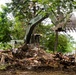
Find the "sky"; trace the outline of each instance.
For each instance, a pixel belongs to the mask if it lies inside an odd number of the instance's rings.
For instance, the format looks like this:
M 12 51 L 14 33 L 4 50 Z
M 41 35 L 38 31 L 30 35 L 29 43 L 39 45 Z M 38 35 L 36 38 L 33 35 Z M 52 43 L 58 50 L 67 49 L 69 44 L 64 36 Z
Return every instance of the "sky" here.
M 10 0 L 0 0 L 0 8 L 3 3 L 3 5 L 6 5 L 4 4 L 12 1 Z M 76 42 L 76 32 L 67 32 L 67 34 L 71 34 L 69 35 L 73 36 L 73 37 Z M 76 12 L 75 11 L 73 12 L 76 17 Z M 2 9 L 0 9 L 0 10 L 1 10 Z M 48 21 L 48 23 L 49 23 L 49 22 Z
M 10 0 L 0 0 L 0 4 L 4 4 L 12 1 Z
M 12 1 L 10 0 L 0 0 L 0 8 L 1 6 L 2 5 L 6 5 L 4 4 Z M 1 12 L 1 7 L 0 10 Z

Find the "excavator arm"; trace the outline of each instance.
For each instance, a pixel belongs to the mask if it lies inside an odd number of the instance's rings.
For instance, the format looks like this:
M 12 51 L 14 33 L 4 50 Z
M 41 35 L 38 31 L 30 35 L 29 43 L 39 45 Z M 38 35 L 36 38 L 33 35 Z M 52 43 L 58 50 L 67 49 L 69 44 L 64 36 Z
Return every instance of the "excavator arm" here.
M 54 15 L 53 11 L 52 11 L 48 13 L 43 12 L 41 12 L 45 14 L 40 14 L 38 15 L 30 21 L 26 31 L 26 34 L 24 40 L 25 43 L 28 44 L 30 43 L 31 35 L 36 25 L 42 21 L 47 18 L 51 15 L 51 16 L 53 20 L 51 21 L 54 23 L 53 21 L 57 22 L 56 21 L 56 17 Z M 53 17 L 54 17 L 54 18 L 53 19 Z M 55 20 L 54 21 L 54 19 L 55 19 Z
M 44 15 L 39 15 L 30 21 L 26 31 L 26 34 L 24 39 L 26 44 L 29 44 L 30 43 L 31 35 L 36 25 L 45 19 L 50 15 L 46 14 L 43 16 Z
M 62 21 L 64 18 L 61 18 L 61 20 L 58 22 L 57 15 L 53 12 L 53 10 L 51 10 L 49 13 L 45 13 L 45 11 L 42 12 L 43 14 L 40 14 L 35 17 L 35 18 L 34 18 L 29 23 L 28 27 L 27 26 L 26 35 L 25 35 L 24 41 L 26 44 L 29 44 L 31 39 L 31 35 L 32 35 L 32 33 L 37 24 L 38 25 L 38 23 L 40 23 L 42 21 L 47 18 L 50 17 L 51 18 L 51 20 L 54 25 L 57 25 L 55 26 L 56 28 L 53 29 L 56 29 L 56 30 L 65 26 L 64 25 L 63 26 L 60 23 L 62 23 Z M 63 23 L 63 24 L 65 24 Z M 61 21 L 61 22 L 60 22 Z M 59 24 L 60 24 L 60 25 Z

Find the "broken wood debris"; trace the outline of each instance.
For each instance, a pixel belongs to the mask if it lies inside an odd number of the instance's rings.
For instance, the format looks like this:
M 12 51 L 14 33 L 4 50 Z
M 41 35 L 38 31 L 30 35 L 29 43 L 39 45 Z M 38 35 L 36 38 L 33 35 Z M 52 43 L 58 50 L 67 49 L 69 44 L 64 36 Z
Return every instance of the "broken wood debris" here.
M 16 48 L 18 49 L 14 52 L 15 51 L 10 51 L 4 52 L 6 51 L 2 52 L 4 51 L 1 52 L 0 50 L 0 58 L 1 62 L 0 60 L 0 65 L 9 64 L 7 65 L 12 66 L 16 65 L 16 68 L 18 64 L 18 68 L 20 66 L 21 67 L 29 69 L 36 67 L 45 66 L 53 67 L 56 68 L 54 67 L 59 68 L 68 68 L 72 67 L 70 68 L 76 67 L 76 65 L 74 55 L 64 55 L 61 53 L 51 54 L 53 53 L 45 53 L 47 52 L 42 49 L 35 46 L 32 46 L 32 47 L 33 48 L 29 48 L 31 47 L 30 45 L 25 45 L 19 48 Z

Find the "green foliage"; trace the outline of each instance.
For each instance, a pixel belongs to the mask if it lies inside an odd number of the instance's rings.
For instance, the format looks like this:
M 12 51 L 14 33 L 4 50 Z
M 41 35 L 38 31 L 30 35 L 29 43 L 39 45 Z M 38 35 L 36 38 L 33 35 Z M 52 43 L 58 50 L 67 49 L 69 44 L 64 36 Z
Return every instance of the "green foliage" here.
M 0 43 L 0 49 L 7 50 L 7 49 L 11 49 L 12 47 L 10 44 L 6 43 Z
M 9 4 L 8 2 L 7 5 L 9 5 L 10 9 L 10 10 L 13 14 L 14 17 L 18 17 L 19 19 L 19 21 L 25 22 L 27 25 L 27 23 L 31 17 L 32 14 L 30 9 L 29 8 L 29 1 L 31 0 L 22 0 L 24 1 L 20 0 L 11 0 L 13 1 Z M 29 15 L 30 15 L 30 16 L 29 17 Z M 24 19 L 25 19 L 25 20 L 24 21 Z
M 62 53 L 67 52 L 71 52 L 73 48 L 73 47 L 72 43 L 71 43 L 69 38 L 65 35 L 61 34 L 59 34 L 58 41 L 57 52 L 64 52 Z M 55 42 L 55 36 L 56 35 L 52 34 L 48 37 L 47 42 L 46 44 L 45 42 L 45 46 L 48 48 L 46 49 L 53 51 L 54 50 Z
M 52 25 L 46 25 L 48 26 L 42 25 L 40 25 L 36 27 L 35 32 L 37 33 L 41 33 L 42 35 L 40 42 L 41 45 L 45 48 L 46 52 L 52 52 L 54 50 L 55 42 L 55 37 L 56 37 L 54 32 L 50 31 L 51 26 L 54 26 Z M 59 34 L 58 41 L 57 53 L 58 52 L 63 52 L 63 53 L 67 52 L 71 52 L 73 48 L 74 41 L 70 35 L 68 35 L 68 36 L 63 34 Z
M 14 27 L 13 25 L 13 30 L 11 32 L 12 37 L 13 35 L 13 39 L 17 40 L 22 39 L 24 38 L 25 34 L 25 28 L 24 24 L 21 24 L 23 23 L 19 21 L 18 17 L 16 17 L 15 20 Z
M 10 33 L 10 28 L 12 23 L 9 19 L 8 21 L 7 14 L 7 9 L 9 9 L 5 7 L 1 8 L 4 10 L 0 12 L 0 31 L 1 29 L 0 34 L 0 42 L 6 42 L 11 40 L 10 35 L 11 31 Z

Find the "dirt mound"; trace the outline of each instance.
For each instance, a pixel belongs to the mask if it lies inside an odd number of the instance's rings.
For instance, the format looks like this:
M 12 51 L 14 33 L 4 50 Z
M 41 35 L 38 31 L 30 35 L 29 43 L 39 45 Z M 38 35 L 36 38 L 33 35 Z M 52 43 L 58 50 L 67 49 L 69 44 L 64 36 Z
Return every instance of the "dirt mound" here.
M 0 52 L 0 56 L 1 62 L 0 63 L 2 67 L 1 66 L 2 69 L 9 68 L 9 67 L 12 68 L 20 68 L 27 69 L 31 69 L 35 67 L 35 68 L 44 67 L 50 67 L 64 69 L 62 68 L 69 69 L 74 69 L 76 72 L 75 68 L 76 70 L 76 65 L 74 55 L 69 56 L 65 55 L 64 55 L 61 53 L 52 54 L 50 53 L 45 53 L 47 52 L 42 49 L 42 48 L 32 45 L 22 45 L 24 46 L 15 49 L 11 51 L 2 51 Z M 4 67 L 2 66 L 7 65 Z

